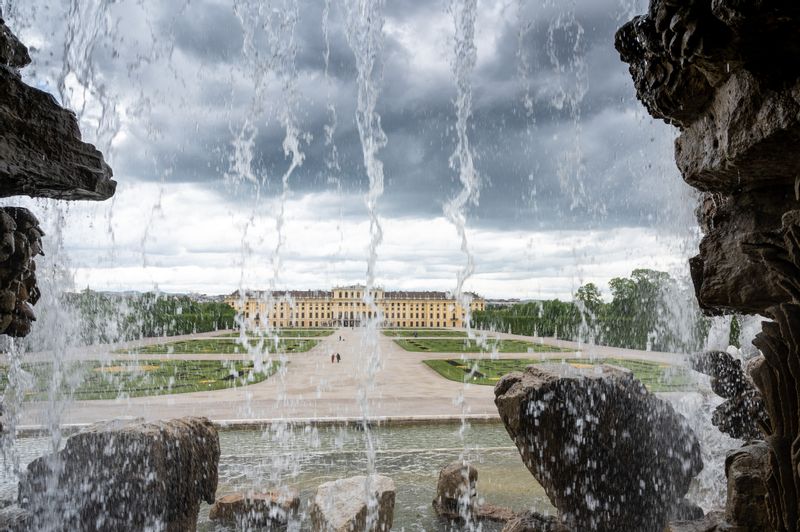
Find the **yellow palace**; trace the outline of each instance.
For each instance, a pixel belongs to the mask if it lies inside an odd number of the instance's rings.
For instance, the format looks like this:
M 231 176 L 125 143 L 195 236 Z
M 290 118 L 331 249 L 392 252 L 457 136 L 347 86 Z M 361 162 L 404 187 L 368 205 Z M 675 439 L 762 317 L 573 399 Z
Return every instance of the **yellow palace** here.
M 275 328 L 357 326 L 374 317 L 375 309 L 365 302 L 365 286 L 350 286 L 336 287 L 329 291 L 310 290 L 306 291 L 248 291 L 244 295 L 237 291 L 226 297 L 224 301 L 242 315 L 246 321 L 256 326 L 268 325 Z M 466 312 L 461 303 L 448 293 L 435 291 L 385 291 L 376 287 L 370 292 L 382 318 L 382 327 L 460 328 L 465 325 Z M 485 300 L 473 293 L 467 293 L 470 311 L 485 310 Z

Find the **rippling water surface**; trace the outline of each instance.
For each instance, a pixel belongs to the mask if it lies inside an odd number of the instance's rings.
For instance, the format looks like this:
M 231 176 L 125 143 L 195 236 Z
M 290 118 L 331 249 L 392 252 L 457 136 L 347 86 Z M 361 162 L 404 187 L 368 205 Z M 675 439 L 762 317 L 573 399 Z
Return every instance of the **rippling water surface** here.
M 220 432 L 221 454 L 217 496 L 249 489 L 261 490 L 277 486 L 287 486 L 300 491 L 302 514 L 319 483 L 361 474 L 367 466 L 362 432 L 352 427 L 296 427 L 279 433 L 274 430 L 233 430 Z M 465 452 L 457 424 L 375 427 L 373 431 L 377 439 L 376 466 L 379 473 L 391 477 L 395 483 L 397 491 L 393 530 L 418 531 L 448 530 L 447 526 L 437 520 L 431 508 L 439 470 Z M 501 424 L 476 424 L 466 430 L 467 456 L 479 471 L 478 493 L 486 502 L 509 507 L 520 511 L 529 508 L 548 513 L 554 512 L 543 491 L 523 465 L 518 452 Z M 49 441 L 45 438 L 23 438 L 16 443 L 22 468 L 35 458 L 47 452 Z M 0 499 L 8 501 L 16 497 L 16 476 L 0 471 Z M 208 505 L 204 504 L 201 510 L 199 530 L 204 531 L 225 530 L 208 522 Z M 301 530 L 311 529 L 306 521 L 299 524 Z M 275 478 L 274 471 L 285 471 L 281 478 Z M 502 528 L 486 525 L 483 530 L 488 531 Z
M 364 473 L 366 466 L 366 455 L 361 432 L 352 428 L 321 427 L 294 429 L 294 438 L 274 438 L 270 432 L 248 431 L 220 432 L 222 450 L 218 495 L 250 488 L 266 489 L 279 483 L 300 490 L 303 510 L 319 483 Z M 376 427 L 374 433 L 378 441 L 376 457 L 377 471 L 392 478 L 397 490 L 393 530 L 446 530 L 445 526 L 437 520 L 431 508 L 439 470 L 465 451 L 458 434 L 459 424 Z M 544 512 L 553 512 L 545 494 L 524 466 L 502 424 L 478 424 L 467 430 L 465 437 L 468 447 L 467 456 L 479 471 L 478 492 L 487 502 L 520 510 L 531 508 Z M 272 463 L 283 459 L 293 461 L 296 466 L 286 478 L 278 479 L 271 478 Z M 291 444 L 273 443 L 273 440 L 292 440 Z M 201 520 L 207 515 L 207 508 L 203 509 Z M 207 524 L 203 530 L 215 530 Z

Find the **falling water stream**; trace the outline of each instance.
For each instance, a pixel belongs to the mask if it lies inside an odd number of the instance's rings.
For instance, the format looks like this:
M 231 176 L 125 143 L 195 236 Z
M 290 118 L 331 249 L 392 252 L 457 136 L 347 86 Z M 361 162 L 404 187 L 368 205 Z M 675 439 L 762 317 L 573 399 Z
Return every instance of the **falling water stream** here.
M 456 148 L 449 161 L 450 168 L 458 172 L 461 190 L 444 205 L 444 215 L 455 226 L 460 242 L 460 248 L 465 258 L 465 264 L 458 271 L 453 296 L 463 310 L 468 342 L 476 339 L 471 324 L 471 295 L 464 292 L 464 284 L 475 271 L 474 258 L 469 245 L 467 233 L 467 207 L 478 205 L 480 192 L 480 177 L 476 168 L 469 138 L 468 130 L 472 109 L 472 75 L 477 62 L 477 49 L 475 41 L 477 10 L 477 0 L 451 0 L 448 10 L 452 16 L 454 29 L 452 69 L 457 92 L 455 101 L 456 117 Z M 460 408 L 461 418 L 460 436 L 465 449 L 459 454 L 459 460 L 466 465 L 469 449 L 465 436 L 468 426 L 469 405 L 464 397 L 471 383 L 465 380 L 464 389 L 453 401 Z M 459 511 L 466 530 L 482 530 L 483 524 L 476 522 L 472 515 L 472 492 L 463 489 L 459 497 Z M 469 472 L 466 467 L 462 469 L 465 485 L 470 486 Z M 461 358 L 462 364 L 467 365 L 467 355 L 463 354 Z M 481 342 L 481 347 L 485 349 L 485 342 Z
M 372 488 L 373 476 L 376 472 L 375 450 L 376 442 L 371 427 L 370 403 L 374 398 L 375 378 L 382 366 L 381 354 L 378 342 L 379 327 L 383 317 L 376 302 L 376 288 L 375 283 L 378 248 L 383 239 L 383 231 L 378 212 L 378 202 L 384 190 L 384 166 L 378 155 L 380 150 L 386 146 L 387 139 L 381 125 L 381 118 L 377 111 L 379 85 L 382 75 L 384 4 L 382 0 L 355 0 L 345 6 L 347 39 L 355 57 L 357 73 L 356 87 L 357 97 L 356 123 L 362 148 L 364 165 L 369 184 L 365 202 L 369 218 L 369 246 L 363 300 L 367 308 L 366 325 L 361 339 L 362 377 L 358 391 L 358 402 L 361 413 L 367 459 L 365 489 L 367 496 L 366 530 L 371 530 L 378 520 L 378 501 Z
M 230 416 L 271 421 L 265 430 L 221 432 L 220 492 L 299 488 L 305 509 L 290 530 L 307 529 L 307 503 L 321 482 L 366 473 L 368 494 L 373 473 L 391 476 L 399 489 L 395 530 L 495 530 L 492 525 L 472 521 L 466 497 L 461 503 L 464 526 L 439 522 L 430 509 L 439 468 L 456 458 L 479 467 L 478 495 L 493 503 L 548 513 L 554 512 L 500 424 L 471 424 L 469 397 L 474 385 L 467 381 L 453 397 L 459 425 L 376 426 L 376 406 L 386 400 L 376 382 L 386 366 L 381 349 L 383 315 L 374 294 L 395 280 L 382 272 L 382 245 L 390 230 L 382 207 L 392 183 L 406 177 L 392 173 L 390 150 L 395 139 L 384 131 L 381 118 L 397 114 L 383 87 L 386 66 L 392 64 L 402 26 L 393 21 L 395 7 L 381 0 L 325 0 L 320 23 L 324 42 L 321 50 L 305 48 L 304 17 L 308 7 L 302 0 L 234 0 L 218 3 L 241 25 L 241 41 L 233 53 L 239 66 L 212 61 L 194 78 L 180 78 L 185 58 L 176 43 L 186 37 L 180 20 L 193 18 L 208 3 L 193 0 L 167 7 L 154 0 L 69 0 L 45 9 L 43 3 L 0 0 L 4 18 L 17 33 L 47 50 L 47 39 L 63 43 L 61 56 L 33 53 L 32 80 L 78 114 L 85 139 L 98 145 L 113 164 L 127 155 L 117 151 L 132 136 L 151 143 L 152 174 L 160 178 L 157 195 L 142 226 L 138 250 L 123 249 L 113 231 L 117 202 L 104 211 L 113 248 L 109 261 L 126 252 L 140 252 L 143 270 L 159 264 L 163 192 L 191 160 L 193 140 L 206 132 L 186 131 L 181 153 L 159 158 L 155 148 L 171 127 L 164 111 L 171 103 L 199 113 L 213 97 L 227 101 L 227 137 L 197 148 L 217 155 L 216 167 L 204 168 L 236 203 L 232 239 L 241 245 L 234 269 L 242 307 L 250 289 L 262 288 L 259 303 L 265 309 L 284 303 L 295 306 L 286 278 L 291 268 L 291 203 L 316 177 L 305 168 L 314 156 L 323 160 L 325 186 L 336 191 L 338 234 L 324 237 L 339 244 L 328 256 L 338 263 L 353 259 L 346 245 L 344 205 L 352 172 L 366 175 L 356 188 L 362 193 L 368 243 L 358 265 L 365 267 L 358 355 L 358 426 L 318 427 L 295 422 L 287 413 L 300 399 L 288 395 L 286 381 L 293 361 L 280 347 L 280 334 L 267 319 L 256 326 L 248 316 L 238 315 L 238 344 L 258 371 L 276 364 L 277 398 L 269 409 L 254 403 L 243 379 L 244 399 Z M 589 29 L 579 15 L 580 1 L 532 3 L 518 1 L 516 9 L 516 50 L 512 97 L 526 129 L 523 141 L 530 145 L 551 116 L 567 116 L 567 139 L 551 139 L 558 153 L 543 146 L 528 147 L 537 161 L 519 177 L 526 184 L 524 217 L 539 217 L 548 199 L 541 193 L 553 185 L 567 201 L 566 218 L 579 211 L 599 224 L 607 214 L 606 198 L 593 196 L 586 161 L 592 151 L 585 143 L 591 59 L 587 57 Z M 3 423 L 10 435 L 0 441 L 4 467 L 0 477 L 0 504 L 11 498 L 20 471 L 36 456 L 56 451 L 64 445 L 62 427 L 82 375 L 71 368 L 81 319 L 62 302 L 62 292 L 76 290 L 65 232 L 87 219 L 72 220 L 70 207 L 51 200 L 26 202 L 45 221 L 47 255 L 38 270 L 43 296 L 37 307 L 37 331 L 29 340 L 3 340 L 9 384 L 3 398 Z M 487 343 L 487 332 L 471 328 L 471 289 L 492 276 L 481 270 L 480 240 L 470 241 L 471 212 L 479 210 L 482 190 L 502 184 L 481 161 L 487 145 L 478 132 L 488 118 L 477 111 L 481 87 L 473 83 L 482 66 L 481 16 L 497 15 L 476 0 L 449 0 L 444 10 L 453 33 L 440 51 L 451 67 L 453 128 L 442 135 L 452 152 L 442 156 L 453 176 L 429 176 L 445 181 L 457 175 L 458 190 L 443 203 L 442 215 L 454 228 L 463 261 L 451 265 L 456 274 L 453 295 L 463 310 L 468 342 L 478 342 L 481 354 L 460 354 L 462 365 L 474 359 L 498 359 L 498 343 Z M 715 399 L 704 392 L 668 397 L 701 438 L 706 468 L 692 486 L 691 498 L 707 509 L 721 504 L 723 479 L 720 475 L 724 449 L 737 445 L 709 424 Z M 22 367 L 29 351 L 42 351 L 53 369 L 43 424 L 48 437 L 14 439 L 15 428 L 30 423 L 21 417 L 32 376 Z M 654 330 L 652 336 L 691 335 L 687 305 L 688 291 L 676 290 L 662 312 L 672 331 Z M 582 306 L 578 356 L 593 355 L 592 346 L 601 334 L 589 309 Z M 336 37 L 343 37 L 352 53 L 351 105 L 343 105 L 334 90 L 349 73 L 336 49 Z M 360 147 L 360 165 L 347 160 L 340 138 L 354 125 Z M 712 327 L 707 347 L 726 349 L 730 322 L 718 320 Z M 324 75 L 316 79 L 305 70 L 311 53 L 324 65 Z M 641 10 L 641 1 L 619 1 L 619 19 Z M 532 268 L 540 259 L 541 232 L 528 242 Z M 37 25 L 62 17 L 64 22 L 50 36 L 37 33 Z M 305 96 L 304 89 L 316 83 L 325 83 L 322 102 Z M 317 397 L 334 388 L 336 382 L 323 378 L 310 387 Z M 315 278 L 349 276 L 337 263 Z M 105 342 L 124 341 L 123 332 L 107 325 Z M 368 522 L 377 519 L 377 500 L 368 498 Z M 211 79 L 207 93 L 191 91 L 207 74 Z M 553 160 L 554 175 L 543 175 L 538 164 Z M 135 193 L 119 174 L 119 195 Z M 279 164 L 267 164 L 269 150 L 283 154 Z M 324 109 L 321 124 L 310 119 L 314 106 Z M 200 530 L 214 530 L 203 507 Z M 752 336 L 754 322 L 744 322 L 742 336 Z M 133 312 L 121 304 L 116 310 L 117 319 Z M 124 82 L 136 88 L 128 93 L 117 85 Z M 589 258 L 575 255 L 577 269 Z M 300 234 L 313 241 L 313 227 Z M 745 350 L 733 353 L 743 358 L 753 355 Z

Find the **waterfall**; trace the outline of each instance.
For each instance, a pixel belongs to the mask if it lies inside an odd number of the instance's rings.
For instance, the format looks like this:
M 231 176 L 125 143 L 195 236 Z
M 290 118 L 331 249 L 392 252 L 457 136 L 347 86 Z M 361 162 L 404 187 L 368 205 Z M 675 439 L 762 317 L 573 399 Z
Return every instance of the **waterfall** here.
M 449 161 L 451 169 L 456 170 L 462 187 L 460 192 L 444 205 L 444 215 L 455 226 L 460 242 L 460 248 L 465 257 L 466 262 L 457 275 L 455 295 L 465 310 L 468 331 L 470 318 L 469 299 L 463 291 L 465 281 L 474 273 L 474 258 L 470 250 L 466 230 L 467 209 L 470 205 L 477 206 L 480 192 L 480 177 L 475 166 L 468 134 L 469 122 L 472 110 L 472 82 L 471 77 L 477 61 L 477 49 L 475 43 L 475 25 L 477 14 L 477 0 L 453 0 L 448 7 L 453 17 L 455 34 L 452 67 L 457 93 L 455 102 L 457 146 Z
M 369 409 L 370 394 L 374 386 L 375 376 L 381 367 L 381 355 L 378 343 L 378 327 L 383 319 L 374 298 L 375 280 L 378 247 L 383 240 L 383 232 L 377 208 L 384 189 L 384 166 L 377 154 L 388 142 L 381 125 L 381 119 L 376 109 L 378 100 L 383 46 L 383 0 L 354 0 L 346 4 L 346 21 L 347 39 L 355 58 L 357 73 L 356 87 L 357 95 L 356 121 L 363 154 L 363 160 L 369 182 L 369 188 L 365 198 L 369 219 L 369 246 L 364 299 L 373 317 L 367 320 L 367 328 L 363 336 L 362 343 L 366 357 L 364 379 L 360 384 L 358 392 L 367 449 L 367 475 L 368 511 L 366 529 L 370 530 L 377 517 L 377 504 L 371 488 L 371 477 L 375 472 L 375 441 L 369 425 Z

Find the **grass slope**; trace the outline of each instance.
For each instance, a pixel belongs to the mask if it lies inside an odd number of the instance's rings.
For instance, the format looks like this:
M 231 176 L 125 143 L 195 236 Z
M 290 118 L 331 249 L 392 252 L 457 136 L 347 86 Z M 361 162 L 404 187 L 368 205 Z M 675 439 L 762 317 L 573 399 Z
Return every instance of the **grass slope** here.
M 472 360 L 440 360 L 425 360 L 424 363 L 449 380 L 460 382 L 468 381 L 475 384 L 486 385 L 495 385 L 503 375 L 515 371 L 522 371 L 527 365 L 545 363 L 560 363 L 556 360 L 524 359 Z M 591 362 L 585 359 L 566 359 L 562 362 L 582 367 L 593 364 L 610 364 L 630 369 L 636 378 L 642 382 L 651 392 L 680 391 L 692 388 L 692 380 L 686 369 L 648 361 L 611 358 L 607 359 L 597 359 Z
M 394 340 L 398 345 L 407 351 L 415 352 L 458 353 L 470 353 L 489 352 L 496 348 L 497 352 L 504 353 L 564 352 L 571 352 L 567 349 L 563 349 L 545 344 L 513 339 L 498 340 L 492 339 L 487 340 L 487 346 L 483 349 L 475 340 L 445 339 L 402 339 Z
M 277 336 L 281 338 L 324 337 L 329 336 L 333 334 L 333 329 L 276 329 L 270 332 L 270 337 Z M 237 332 L 232 333 L 227 333 L 216 336 L 220 338 L 239 337 L 241 333 Z M 264 335 L 255 331 L 247 331 L 247 337 L 259 337 Z
M 188 340 L 143 346 L 126 349 L 118 349 L 115 353 L 154 354 L 235 354 L 246 353 L 246 349 L 233 338 L 210 338 L 204 339 Z M 266 339 L 266 345 L 269 352 L 299 353 L 310 351 L 319 341 L 308 339 L 292 339 L 280 340 L 276 351 L 273 341 Z M 250 344 L 254 346 L 258 345 L 258 340 L 250 340 Z
M 385 329 L 382 331 L 385 336 L 392 337 L 401 337 L 410 338 L 417 334 L 418 337 L 431 337 L 438 338 L 457 337 L 466 338 L 467 334 L 466 331 L 442 329 L 407 329 L 399 328 L 397 329 Z
M 121 397 L 135 397 L 217 390 L 261 382 L 274 373 L 279 363 L 268 366 L 256 372 L 252 362 L 235 361 L 209 361 L 171 360 L 167 361 L 120 361 L 109 365 L 95 360 L 68 365 L 61 381 L 60 394 L 67 394 L 72 386 L 74 399 L 81 400 L 114 399 Z M 23 364 L 23 369 L 32 376 L 33 387 L 26 394 L 26 400 L 46 400 L 52 380 L 52 365 L 48 363 Z M 8 368 L 0 365 L 0 391 L 4 392 L 8 384 Z

